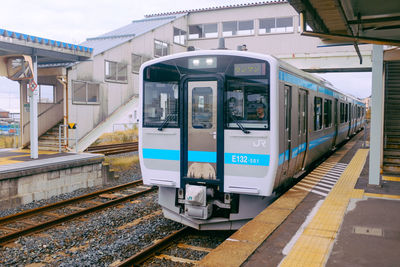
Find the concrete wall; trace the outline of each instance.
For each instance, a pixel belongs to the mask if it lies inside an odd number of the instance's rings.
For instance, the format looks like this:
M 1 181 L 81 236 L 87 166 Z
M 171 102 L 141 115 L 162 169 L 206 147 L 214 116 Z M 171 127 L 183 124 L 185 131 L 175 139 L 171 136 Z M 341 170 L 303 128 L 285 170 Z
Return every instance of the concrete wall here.
M 11 178 L 4 178 L 0 179 L 0 209 L 12 208 L 22 204 L 26 204 L 35 200 L 47 199 L 53 196 L 74 191 L 81 188 L 85 188 L 103 184 L 109 179 L 109 175 L 107 167 L 102 165 L 101 163 L 94 163 L 82 166 L 72 167 L 29 175 Z

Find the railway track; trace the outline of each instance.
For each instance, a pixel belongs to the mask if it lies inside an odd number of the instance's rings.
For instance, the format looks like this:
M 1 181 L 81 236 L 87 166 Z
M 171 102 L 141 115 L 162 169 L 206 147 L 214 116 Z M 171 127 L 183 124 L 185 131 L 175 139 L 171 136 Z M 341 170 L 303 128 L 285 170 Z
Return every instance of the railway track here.
M 156 190 L 157 188 L 141 187 L 143 181 L 139 180 L 133 182 L 113 187 L 52 204 L 0 218 L 0 245 L 3 245 L 19 237 L 48 229 L 62 223 L 85 215 L 97 211 L 113 206 Z
M 184 227 L 159 240 L 155 241 L 152 245 L 146 248 L 115 266 L 121 267 L 134 266 L 173 266 L 177 264 L 183 264 L 189 266 L 195 265 L 201 259 L 209 253 L 213 249 L 221 243 L 233 233 L 233 231 L 198 231 L 189 227 Z M 209 239 L 208 243 L 205 239 Z
M 119 143 L 115 144 L 103 145 L 91 146 L 86 149 L 85 152 L 96 153 L 100 153 L 106 155 L 125 153 L 129 152 L 138 151 L 138 142 L 128 142 L 124 143 Z

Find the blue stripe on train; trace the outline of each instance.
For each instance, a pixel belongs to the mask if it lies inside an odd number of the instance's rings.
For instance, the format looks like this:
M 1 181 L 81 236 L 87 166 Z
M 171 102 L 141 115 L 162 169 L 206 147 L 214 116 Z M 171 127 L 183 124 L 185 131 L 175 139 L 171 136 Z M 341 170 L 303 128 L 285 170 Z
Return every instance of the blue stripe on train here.
M 225 164 L 253 165 L 260 166 L 269 166 L 270 159 L 270 155 L 260 154 L 254 154 L 232 153 L 225 153 Z M 157 149 L 153 149 L 143 148 L 143 159 L 174 160 L 180 161 L 180 150 Z M 188 161 L 199 162 L 216 163 L 216 152 L 202 151 L 189 151 L 188 156 Z

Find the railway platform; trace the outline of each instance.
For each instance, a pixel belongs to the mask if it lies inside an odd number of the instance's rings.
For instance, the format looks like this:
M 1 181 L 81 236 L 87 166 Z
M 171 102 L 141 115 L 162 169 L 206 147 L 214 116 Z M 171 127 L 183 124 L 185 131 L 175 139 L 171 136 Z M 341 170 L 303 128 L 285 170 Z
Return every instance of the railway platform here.
M 382 176 L 381 187 L 372 187 L 368 185 L 368 164 L 369 148 L 363 148 L 362 132 L 338 150 L 322 164 L 316 168 L 251 221 L 245 225 L 199 262 L 199 266 L 386 266 L 397 266 L 400 261 L 399 247 L 400 243 L 400 177 Z
M 113 174 L 107 165 L 103 165 L 104 156 L 99 154 L 79 153 L 61 153 L 50 151 L 39 151 L 39 158 L 34 160 L 30 159 L 30 150 L 0 149 L 0 208 L 9 208 L 34 201 L 73 191 L 77 189 L 103 184 L 112 178 Z

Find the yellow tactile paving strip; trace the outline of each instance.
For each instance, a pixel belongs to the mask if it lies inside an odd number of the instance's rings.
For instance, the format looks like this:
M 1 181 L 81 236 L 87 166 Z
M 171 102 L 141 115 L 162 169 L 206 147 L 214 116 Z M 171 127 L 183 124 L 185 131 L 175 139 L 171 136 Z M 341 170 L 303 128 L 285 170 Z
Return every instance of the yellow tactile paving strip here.
M 23 149 L 19 150 L 12 150 L 7 152 L 15 153 L 16 155 L 9 155 L 5 157 L 0 157 L 0 165 L 4 165 L 13 164 L 15 163 L 24 162 L 23 160 L 18 160 L 18 158 L 22 157 L 26 157 L 30 155 L 30 150 L 26 149 Z M 38 151 L 39 156 L 40 155 L 49 154 L 55 154 L 59 152 L 49 151 Z M 18 155 L 20 153 L 25 153 L 22 155 Z
M 297 241 L 287 256 L 285 257 L 280 266 L 282 267 L 287 266 L 323 266 L 327 260 L 329 252 L 341 223 L 349 202 L 350 198 L 358 198 L 362 197 L 363 190 L 355 190 L 354 187 L 365 163 L 369 150 L 367 149 L 359 149 L 342 175 L 339 180 L 333 188 L 316 214 Z
M 385 176 L 382 176 L 382 179 L 387 181 L 391 181 L 400 182 L 400 177 Z
M 363 195 L 367 197 L 381 198 L 396 199 L 400 200 L 400 196 L 398 195 L 381 194 L 373 193 L 364 193 Z
M 242 227 L 229 238 L 200 261 L 196 266 L 240 266 L 268 237 L 294 210 L 308 194 L 310 190 L 297 190 L 295 186 L 283 195 L 253 219 Z M 351 148 L 354 144 L 355 140 L 348 143 L 312 172 L 309 174 L 315 179 L 321 179 Z

